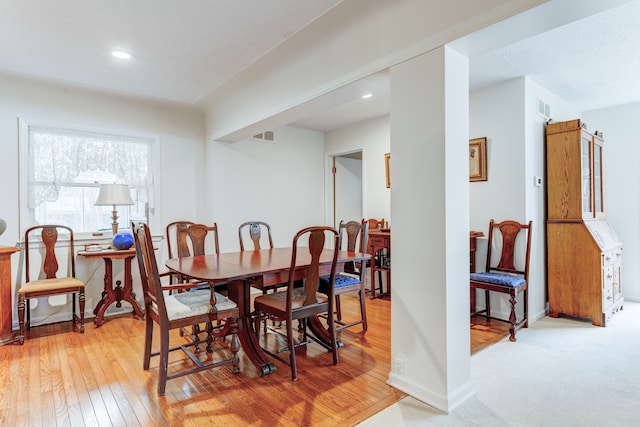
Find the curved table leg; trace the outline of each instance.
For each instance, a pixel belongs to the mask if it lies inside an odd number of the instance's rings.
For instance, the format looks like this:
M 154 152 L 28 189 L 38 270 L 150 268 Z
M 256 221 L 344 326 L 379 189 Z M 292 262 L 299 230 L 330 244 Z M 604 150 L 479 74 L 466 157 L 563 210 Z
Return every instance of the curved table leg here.
M 312 316 L 307 319 L 307 325 L 309 329 L 314 335 L 327 349 L 331 349 L 331 340 L 330 336 L 329 331 L 325 325 L 323 325 L 318 316 Z M 343 347 L 344 343 L 340 340 L 337 340 L 337 344 L 338 348 Z
M 131 268 L 132 257 L 124 258 L 125 268 L 125 283 L 122 287 L 119 280 L 116 284 L 116 287 L 113 286 L 113 268 L 112 259 L 107 257 L 103 258 L 105 264 L 104 289 L 101 300 L 98 303 L 93 311 L 96 316 L 94 323 L 96 327 L 100 327 L 105 322 L 104 317 L 106 311 L 109 306 L 115 302 L 118 308 L 121 306 L 121 301 L 124 300 L 132 304 L 134 317 L 140 319 L 144 318 L 144 314 L 141 308 L 137 302 L 133 290 Z
M 238 334 L 241 344 L 242 349 L 257 369 L 261 377 L 276 371 L 275 364 L 268 360 L 267 356 L 260 346 L 257 336 L 253 327 L 253 323 L 250 315 L 251 311 L 250 306 L 250 288 L 249 281 L 245 280 L 237 280 L 228 283 L 229 298 L 238 304 L 239 309 Z

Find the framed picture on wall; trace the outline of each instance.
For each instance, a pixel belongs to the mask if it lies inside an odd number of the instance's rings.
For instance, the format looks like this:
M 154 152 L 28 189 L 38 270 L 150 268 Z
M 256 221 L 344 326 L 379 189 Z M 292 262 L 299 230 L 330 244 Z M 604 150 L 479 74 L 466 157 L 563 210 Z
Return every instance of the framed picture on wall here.
M 390 188 L 390 153 L 385 153 L 385 168 L 386 184 L 386 188 Z
M 482 137 L 469 140 L 469 179 L 471 182 L 476 181 L 487 181 L 487 137 Z

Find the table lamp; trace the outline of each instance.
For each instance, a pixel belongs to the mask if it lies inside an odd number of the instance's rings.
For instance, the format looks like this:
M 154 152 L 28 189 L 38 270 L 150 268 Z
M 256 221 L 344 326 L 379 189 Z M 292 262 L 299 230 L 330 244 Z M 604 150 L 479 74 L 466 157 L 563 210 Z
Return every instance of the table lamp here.
M 96 206 L 113 206 L 112 215 L 113 220 L 112 225 L 113 236 L 116 236 L 118 229 L 117 214 L 116 205 L 134 205 L 135 203 L 131 197 L 128 185 L 124 184 L 101 184 L 100 191 L 98 197 L 95 203 Z

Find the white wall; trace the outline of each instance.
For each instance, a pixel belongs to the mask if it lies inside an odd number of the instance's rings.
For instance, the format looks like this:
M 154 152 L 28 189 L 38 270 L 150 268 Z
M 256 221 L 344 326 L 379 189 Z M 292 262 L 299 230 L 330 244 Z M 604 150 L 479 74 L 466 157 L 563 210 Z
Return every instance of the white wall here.
M 19 213 L 18 156 L 18 118 L 34 119 L 76 127 L 151 136 L 158 138 L 160 146 L 160 174 L 155 175 L 156 193 L 156 213 L 154 233 L 163 233 L 163 224 L 177 218 L 204 218 L 204 204 L 200 195 L 204 192 L 203 167 L 204 118 L 202 114 L 194 108 L 121 96 L 0 74 L 0 144 L 3 154 L 0 158 L 0 180 L 5 184 L 0 187 L 0 217 L 7 221 L 7 230 L 0 238 L 0 245 L 12 246 L 22 239 L 18 224 Z M 93 316 L 92 311 L 101 296 L 104 270 L 101 259 L 89 261 L 78 258 L 77 277 L 88 281 L 86 292 L 86 305 L 87 315 Z M 44 302 L 32 312 L 32 324 L 38 324 L 45 316 L 49 321 L 66 320 L 70 318 L 70 303 L 62 310 L 57 307 L 50 307 Z M 14 285 L 22 282 L 21 259 L 20 254 L 13 254 L 12 259 Z M 115 261 L 114 272 L 117 280 L 122 280 L 122 262 Z M 138 298 L 143 297 L 138 280 L 134 288 Z M 165 246 L 161 246 L 159 257 L 163 259 Z M 14 327 L 17 322 L 17 313 L 14 313 Z M 134 264 L 134 276 L 138 267 Z
M 206 153 L 207 211 L 210 217 L 208 221 L 216 221 L 219 227 L 220 251 L 239 251 L 237 231 L 240 224 L 250 220 L 261 220 L 271 224 L 274 246 L 290 246 L 294 234 L 300 229 L 308 226 L 325 224 L 324 210 L 325 178 L 324 133 L 291 127 L 282 127 L 274 130 L 275 138 L 273 143 L 248 139 L 233 143 L 214 141 L 206 144 Z
M 487 137 L 487 159 L 488 181 L 469 182 L 470 194 L 470 226 L 472 230 L 487 232 L 490 218 L 500 222 L 505 219 L 514 219 L 522 222 L 526 221 L 525 186 L 524 180 L 525 160 L 524 156 L 525 142 L 523 129 L 524 123 L 524 79 L 517 79 L 471 92 L 469 114 L 470 138 Z
M 622 289 L 625 299 L 632 301 L 640 301 L 640 193 L 638 189 L 640 185 L 640 169 L 637 162 L 640 157 L 640 140 L 636 126 L 640 115 L 640 103 L 625 105 L 582 113 L 589 132 L 602 131 L 604 136 L 603 167 L 603 174 L 605 213 L 608 221 L 623 242 Z
M 364 199 L 363 218 L 383 218 L 391 223 L 390 210 L 390 189 L 386 188 L 385 164 L 384 154 L 390 152 L 389 121 L 389 116 L 387 115 L 326 133 L 325 142 L 325 150 L 327 155 L 334 155 L 358 150 L 362 150 L 363 156 L 363 191 Z M 327 199 L 327 209 L 331 209 L 331 200 Z M 329 211 L 327 218 L 331 218 Z M 331 179 L 327 175 L 327 180 Z

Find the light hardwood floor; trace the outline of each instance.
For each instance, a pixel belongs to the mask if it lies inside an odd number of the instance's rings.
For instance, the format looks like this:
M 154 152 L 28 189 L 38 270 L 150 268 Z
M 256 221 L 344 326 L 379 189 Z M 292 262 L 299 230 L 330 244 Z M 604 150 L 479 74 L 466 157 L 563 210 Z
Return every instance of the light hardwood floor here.
M 253 425 L 262 426 L 351 426 L 360 422 L 402 398 L 405 394 L 387 385 L 386 381 L 390 368 L 390 301 L 385 299 L 367 300 L 369 331 L 364 335 L 358 326 L 340 334 L 345 346 L 340 349 L 340 365 L 333 366 L 330 354 L 315 344 L 299 350 L 299 380 L 292 383 L 288 366 L 276 361 L 277 372 L 262 378 L 248 360 L 241 357 L 241 373 L 234 375 L 225 367 L 170 380 L 164 397 L 157 397 L 157 359 L 152 360 L 152 369 L 144 372 L 142 365 L 144 323 L 129 316 L 109 317 L 106 323 L 97 329 L 89 319 L 84 335 L 71 330 L 70 323 L 53 324 L 33 328 L 23 346 L 13 345 L 0 346 L 0 426 L 40 425 L 47 426 L 195 426 L 210 425 L 241 426 Z M 483 325 L 471 335 L 482 336 L 474 346 L 479 348 L 497 337 Z M 343 296 L 343 309 L 347 315 L 355 315 L 357 299 Z M 178 352 L 172 360 L 173 367 L 182 364 L 183 355 Z M 174 343 L 183 339 L 175 333 L 172 337 Z

